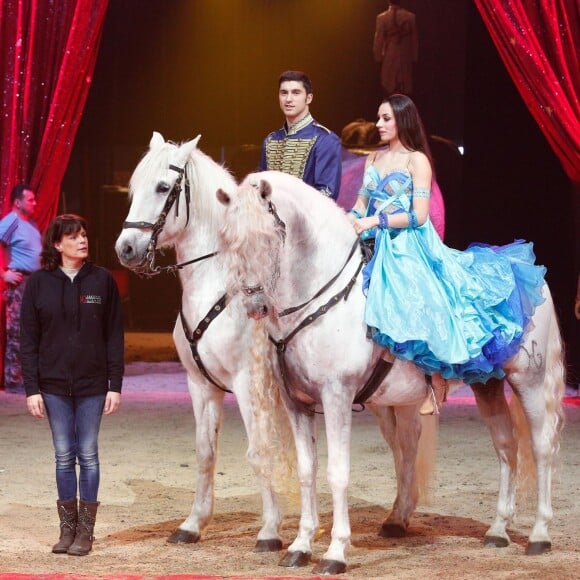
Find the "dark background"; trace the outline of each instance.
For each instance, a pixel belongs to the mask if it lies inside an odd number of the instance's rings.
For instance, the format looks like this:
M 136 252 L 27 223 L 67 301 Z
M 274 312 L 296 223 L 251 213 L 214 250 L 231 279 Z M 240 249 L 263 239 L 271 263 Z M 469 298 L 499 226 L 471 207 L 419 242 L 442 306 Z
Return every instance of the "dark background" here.
M 283 69 L 304 69 L 314 82 L 313 116 L 339 134 L 343 126 L 357 118 L 374 120 L 381 95 L 378 64 L 373 61 L 372 44 L 376 15 L 388 6 L 383 0 L 111 0 L 91 90 L 63 185 L 62 210 L 83 212 L 92 224 L 93 259 L 110 268 L 119 268 L 112 246 L 128 210 L 126 196 L 105 186 L 125 185 L 155 129 L 173 141 L 189 140 L 201 132 L 200 148 L 229 167 L 239 179 L 258 165 L 260 143 L 267 133 L 283 125 L 277 98 L 277 78 Z M 500 245 L 518 238 L 533 240 L 539 263 L 545 264 L 569 349 L 570 363 L 580 350 L 573 307 L 580 252 L 577 231 L 578 196 L 516 90 L 471 0 L 410 0 L 401 4 L 416 14 L 419 37 L 419 59 L 414 68 L 414 97 L 429 133 L 466 148 L 462 158 L 444 148 L 435 152 L 437 173 L 446 203 L 446 243 L 461 250 L 474 240 Z M 171 330 L 179 304 L 179 283 L 172 276 L 142 281 L 130 274 L 131 325 L 138 330 Z

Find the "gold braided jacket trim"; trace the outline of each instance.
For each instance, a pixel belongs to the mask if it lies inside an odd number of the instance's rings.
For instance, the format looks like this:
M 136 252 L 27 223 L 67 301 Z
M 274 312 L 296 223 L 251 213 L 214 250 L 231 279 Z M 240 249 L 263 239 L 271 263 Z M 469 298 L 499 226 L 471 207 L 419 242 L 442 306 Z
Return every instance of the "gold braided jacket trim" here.
M 272 140 L 268 141 L 266 145 L 266 154 L 267 166 L 269 170 L 278 170 L 296 176 L 302 180 L 309 155 L 317 139 L 317 135 L 309 139 L 294 139 Z

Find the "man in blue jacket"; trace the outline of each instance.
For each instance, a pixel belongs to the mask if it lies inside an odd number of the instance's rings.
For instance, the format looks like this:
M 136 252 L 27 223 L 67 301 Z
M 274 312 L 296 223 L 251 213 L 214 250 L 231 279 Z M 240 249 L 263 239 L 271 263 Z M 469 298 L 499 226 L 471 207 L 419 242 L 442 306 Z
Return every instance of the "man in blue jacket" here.
M 277 170 L 294 175 L 332 199 L 337 200 L 341 179 L 341 144 L 337 135 L 313 119 L 308 108 L 313 99 L 312 84 L 307 75 L 300 71 L 286 71 L 279 77 L 279 99 L 280 107 L 286 119 L 283 128 L 269 134 L 263 142 L 260 170 Z

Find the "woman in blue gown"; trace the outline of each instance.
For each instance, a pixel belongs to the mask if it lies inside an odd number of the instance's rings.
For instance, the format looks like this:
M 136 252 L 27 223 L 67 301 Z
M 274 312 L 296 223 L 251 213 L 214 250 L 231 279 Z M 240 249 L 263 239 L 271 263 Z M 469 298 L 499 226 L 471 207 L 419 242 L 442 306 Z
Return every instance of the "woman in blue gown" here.
M 349 213 L 356 232 L 363 237 L 375 237 L 375 253 L 364 271 L 364 288 L 367 295 L 365 321 L 371 329 L 373 340 L 385 347 L 396 357 L 412 361 L 432 378 L 439 405 L 444 397 L 447 379 L 457 379 L 467 383 L 484 383 L 493 378 L 502 378 L 505 374 L 501 366 L 519 349 L 525 328 L 537 305 L 543 302 L 542 289 L 546 268 L 536 265 L 532 244 L 519 241 L 500 247 L 473 245 L 464 251 L 449 248 L 439 238 L 429 218 L 429 202 L 432 179 L 432 164 L 423 126 L 413 101 L 405 95 L 392 95 L 379 106 L 377 126 L 382 139 L 388 146 L 368 156 L 361 190 L 354 206 Z

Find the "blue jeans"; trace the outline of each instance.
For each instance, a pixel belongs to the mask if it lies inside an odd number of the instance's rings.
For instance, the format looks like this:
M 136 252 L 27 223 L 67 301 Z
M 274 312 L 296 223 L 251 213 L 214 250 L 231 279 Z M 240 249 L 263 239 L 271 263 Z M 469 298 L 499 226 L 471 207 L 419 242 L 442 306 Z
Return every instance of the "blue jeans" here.
M 98 438 L 106 394 L 78 398 L 42 393 L 52 434 L 55 451 L 57 488 L 59 500 L 66 501 L 77 497 L 77 482 L 76 463 L 77 457 L 80 469 L 79 480 L 80 500 L 92 502 L 97 501 L 100 478 L 100 471 L 98 451 Z

